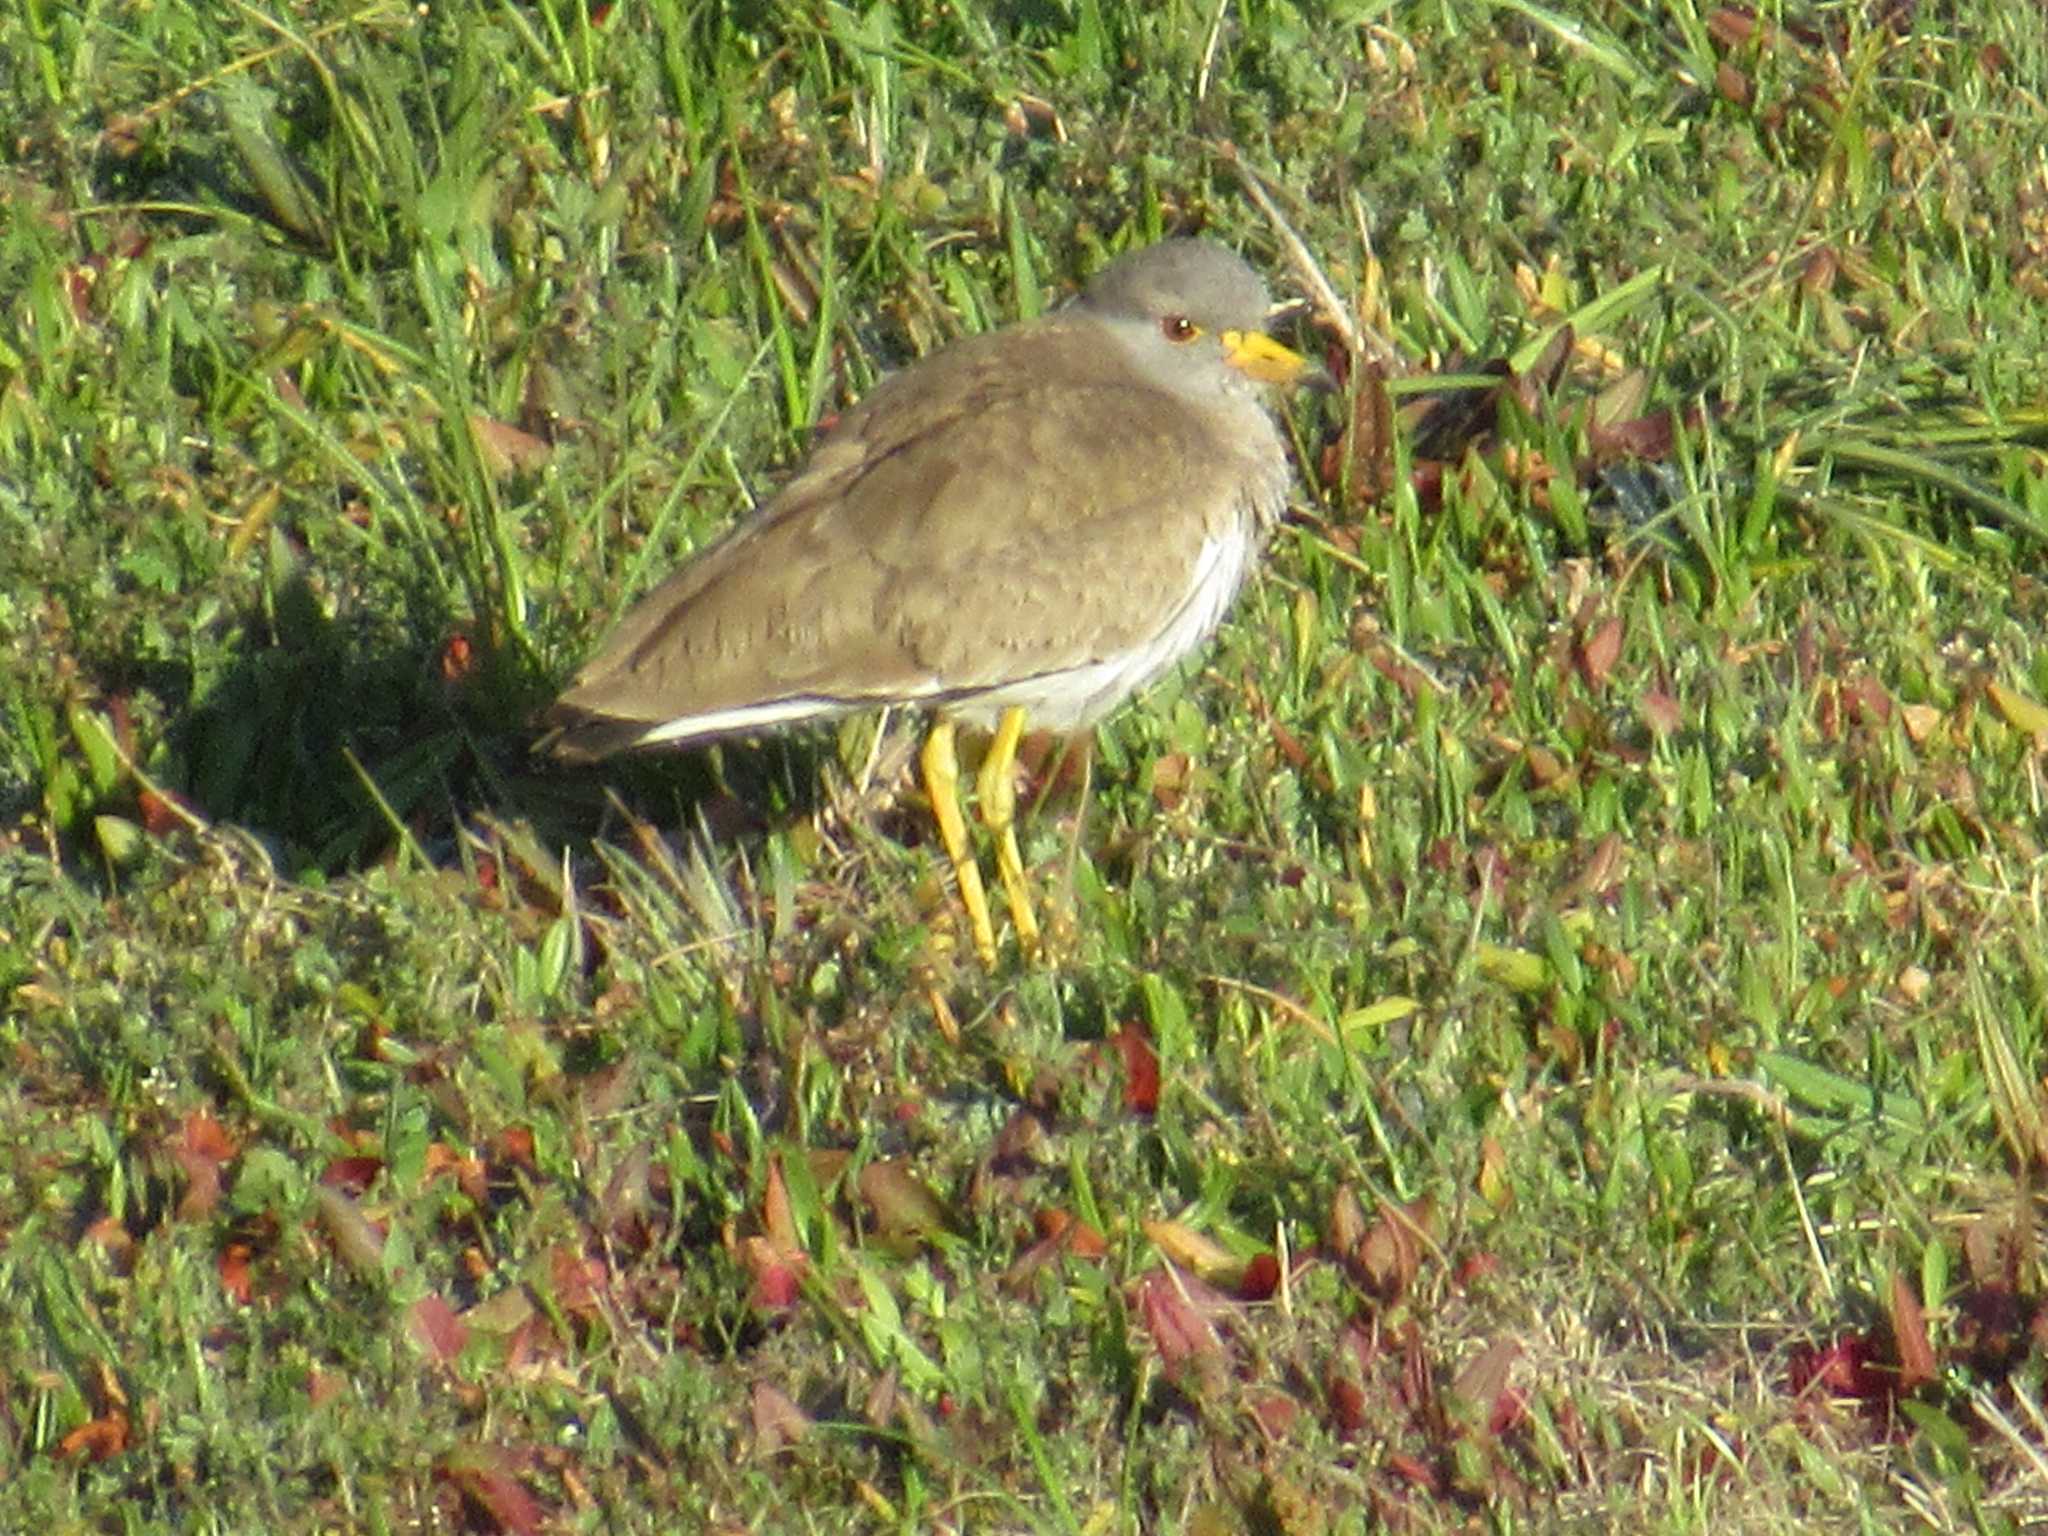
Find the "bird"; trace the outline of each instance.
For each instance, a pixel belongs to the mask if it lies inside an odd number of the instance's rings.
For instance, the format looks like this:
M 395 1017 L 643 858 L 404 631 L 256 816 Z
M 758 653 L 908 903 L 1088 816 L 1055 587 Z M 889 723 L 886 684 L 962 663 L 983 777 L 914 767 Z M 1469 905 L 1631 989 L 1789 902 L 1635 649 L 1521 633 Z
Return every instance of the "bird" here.
M 986 894 L 960 805 L 956 725 L 992 732 L 976 781 L 977 812 L 989 836 L 1019 945 L 1029 957 L 1041 942 L 1015 835 L 1015 753 L 1026 728 L 1082 733 L 1202 646 L 1219 626 L 1285 508 L 1293 474 L 1268 389 L 1300 378 L 1306 359 L 1265 334 L 1271 305 L 1263 279 L 1227 246 L 1190 236 L 1132 249 L 1103 266 L 1068 304 L 1033 319 L 951 343 L 885 378 L 825 433 L 801 468 L 764 507 L 685 563 L 635 604 L 543 715 L 539 747 L 572 764 L 651 747 L 680 748 L 899 705 L 937 717 L 919 757 L 922 776 L 980 961 L 993 971 L 999 954 Z

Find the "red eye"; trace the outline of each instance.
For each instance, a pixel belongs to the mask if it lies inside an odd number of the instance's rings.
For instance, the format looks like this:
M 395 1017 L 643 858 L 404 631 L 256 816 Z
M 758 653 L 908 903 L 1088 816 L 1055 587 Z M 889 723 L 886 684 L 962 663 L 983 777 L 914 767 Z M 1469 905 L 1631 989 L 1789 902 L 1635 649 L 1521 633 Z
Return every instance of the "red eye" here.
M 1178 343 L 1190 341 L 1199 334 L 1199 328 L 1184 315 L 1168 315 L 1161 319 L 1161 331 L 1166 339 Z

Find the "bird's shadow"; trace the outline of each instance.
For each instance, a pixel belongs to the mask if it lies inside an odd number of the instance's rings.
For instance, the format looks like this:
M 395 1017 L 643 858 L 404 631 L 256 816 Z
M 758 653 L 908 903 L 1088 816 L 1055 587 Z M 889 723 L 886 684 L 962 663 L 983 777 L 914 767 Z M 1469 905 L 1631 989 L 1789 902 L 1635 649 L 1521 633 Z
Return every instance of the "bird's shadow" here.
M 677 749 L 653 749 L 616 755 L 595 763 L 559 765 L 538 754 L 533 767 L 545 788 L 548 830 L 559 840 L 575 847 L 602 835 L 602 826 L 617 804 L 660 825 L 696 829 L 719 846 L 764 836 L 778 827 L 816 815 L 828 805 L 827 783 L 839 760 L 830 734 L 801 732 L 791 734 L 736 738 Z
M 326 611 L 304 573 L 295 570 L 279 582 L 263 610 L 247 616 L 244 638 L 188 711 L 167 728 L 168 762 L 162 777 L 209 820 L 235 823 L 264 838 L 287 871 L 335 874 L 371 861 L 405 833 L 430 846 L 446 839 L 466 809 L 489 796 L 494 746 L 523 711 L 536 684 L 508 659 L 478 655 L 464 635 L 444 625 L 438 636 Z

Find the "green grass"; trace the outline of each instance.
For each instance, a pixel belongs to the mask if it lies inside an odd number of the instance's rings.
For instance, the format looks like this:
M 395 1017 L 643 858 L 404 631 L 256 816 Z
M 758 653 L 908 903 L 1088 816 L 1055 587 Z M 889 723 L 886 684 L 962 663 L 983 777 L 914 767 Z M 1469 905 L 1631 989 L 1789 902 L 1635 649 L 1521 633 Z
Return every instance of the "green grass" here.
M 0 1529 L 79 1531 L 571 1530 L 2024 1530 L 2048 1519 L 2048 1291 L 2038 1242 L 2048 941 L 2041 905 L 2048 683 L 2048 41 L 2024 7 L 1728 11 L 1599 4 L 736 5 L 229 7 L 23 5 L 0 25 L 0 1045 Z M 1362 392 L 1292 401 L 1298 511 L 1215 648 L 1102 731 L 1086 822 L 1056 794 L 1024 830 L 1061 963 L 976 969 L 903 763 L 905 721 L 569 776 L 529 759 L 530 718 L 630 598 L 780 483 L 823 418 L 910 357 L 1045 306 L 1125 245 L 1200 228 L 1297 284 L 1223 145 L 1234 145 L 1348 305 L 1394 351 L 1390 446 L 1339 442 Z M 1569 317 L 1571 351 L 1554 391 L 1489 404 L 1459 433 L 1422 414 L 1432 375 L 1535 362 Z M 1680 422 L 1652 474 L 1614 480 L 1601 431 L 1639 417 Z

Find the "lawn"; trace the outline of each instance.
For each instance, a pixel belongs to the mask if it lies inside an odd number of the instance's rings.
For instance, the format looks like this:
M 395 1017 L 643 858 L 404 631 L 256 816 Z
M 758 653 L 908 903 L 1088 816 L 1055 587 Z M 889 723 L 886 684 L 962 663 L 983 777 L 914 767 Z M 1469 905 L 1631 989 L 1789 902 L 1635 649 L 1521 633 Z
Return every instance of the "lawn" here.
M 2048 37 L 2034 8 L 1981 0 L 1749 8 L 1482 0 L 768 4 L 20 4 L 0 31 L 0 1530 L 621 1532 L 2024 1531 L 2048 1524 L 2048 1287 L 2037 1180 L 2048 1167 Z M 1283 402 L 1299 468 L 1289 517 L 1214 646 L 1099 730 L 1085 798 L 1051 746 L 1031 756 L 1023 848 L 1052 953 L 977 962 L 912 770 L 920 721 L 900 716 L 573 771 L 532 755 L 535 716 L 632 598 L 776 490 L 824 424 L 894 366 L 1053 305 L 1123 248 L 1198 231 L 1240 249 L 1294 307 L 1276 329 L 1333 376 Z

